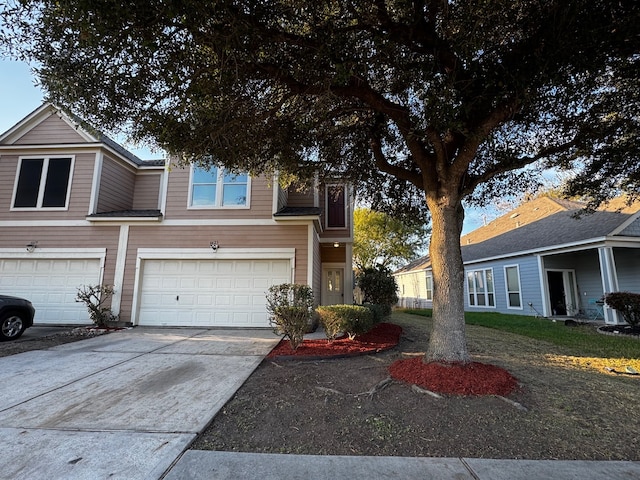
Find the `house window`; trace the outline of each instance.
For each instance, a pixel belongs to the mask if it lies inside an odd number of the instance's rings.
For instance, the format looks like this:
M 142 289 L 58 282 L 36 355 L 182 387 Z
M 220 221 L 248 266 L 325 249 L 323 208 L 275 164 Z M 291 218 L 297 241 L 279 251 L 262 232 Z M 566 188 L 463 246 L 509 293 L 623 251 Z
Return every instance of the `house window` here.
M 233 173 L 225 171 L 224 168 L 212 167 L 208 170 L 198 167 L 193 167 L 191 171 L 191 182 L 189 206 L 195 208 L 218 208 L 222 207 L 229 208 L 247 207 L 249 203 L 248 199 L 249 185 L 249 177 L 247 173 Z
M 327 228 L 346 228 L 346 212 L 345 189 L 345 185 L 328 185 L 326 189 L 326 201 L 327 223 Z
M 426 300 L 431 301 L 433 300 L 433 279 L 431 274 L 426 274 L 425 281 L 426 279 Z
M 73 157 L 47 157 L 45 158 L 20 158 L 12 203 L 13 208 L 28 209 L 67 209 L 71 180 L 71 173 L 73 166 Z
M 505 272 L 507 295 L 507 308 L 522 309 L 521 292 L 519 273 L 519 268 L 516 264 L 515 266 L 509 266 L 505 267 Z
M 470 271 L 467 273 L 468 297 L 470 306 L 495 307 L 495 297 L 493 277 L 493 273 L 492 269 L 487 269 L 483 270 Z

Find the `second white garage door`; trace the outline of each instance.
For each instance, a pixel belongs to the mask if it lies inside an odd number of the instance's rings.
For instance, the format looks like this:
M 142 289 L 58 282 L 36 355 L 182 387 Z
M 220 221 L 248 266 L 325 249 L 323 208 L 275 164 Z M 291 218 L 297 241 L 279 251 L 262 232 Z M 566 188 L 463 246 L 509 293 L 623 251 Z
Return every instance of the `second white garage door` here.
M 150 326 L 218 326 L 254 327 L 268 327 L 265 295 L 271 285 L 291 282 L 290 260 L 154 260 L 150 259 L 143 262 L 143 271 L 141 279 L 139 318 L 138 324 Z

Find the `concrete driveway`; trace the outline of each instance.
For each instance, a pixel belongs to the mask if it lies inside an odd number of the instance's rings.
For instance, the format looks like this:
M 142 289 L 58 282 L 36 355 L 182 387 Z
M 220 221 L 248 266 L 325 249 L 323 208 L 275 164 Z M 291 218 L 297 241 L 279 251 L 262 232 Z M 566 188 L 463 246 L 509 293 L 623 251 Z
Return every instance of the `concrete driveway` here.
M 216 329 L 157 329 L 137 328 L 51 348 L 0 358 L 0 442 L 2 453 L 1 479 L 159 479 L 190 443 L 242 384 L 279 340 L 270 330 Z

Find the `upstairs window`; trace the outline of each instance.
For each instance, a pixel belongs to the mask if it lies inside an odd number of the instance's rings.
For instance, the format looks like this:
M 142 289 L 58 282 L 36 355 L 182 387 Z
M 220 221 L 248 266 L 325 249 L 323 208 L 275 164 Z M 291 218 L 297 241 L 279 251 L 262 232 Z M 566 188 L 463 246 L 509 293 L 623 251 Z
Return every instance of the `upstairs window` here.
M 237 174 L 225 171 L 225 169 L 212 166 L 209 170 L 198 167 L 192 167 L 191 174 L 189 206 L 195 208 L 240 208 L 248 206 L 249 178 L 248 174 L 244 173 Z
M 12 204 L 14 209 L 67 209 L 70 190 L 73 161 L 73 157 L 46 157 L 44 158 L 21 158 L 19 162 Z
M 327 228 L 331 229 L 346 228 L 346 212 L 345 189 L 345 185 L 328 185 L 326 189 L 326 202 Z

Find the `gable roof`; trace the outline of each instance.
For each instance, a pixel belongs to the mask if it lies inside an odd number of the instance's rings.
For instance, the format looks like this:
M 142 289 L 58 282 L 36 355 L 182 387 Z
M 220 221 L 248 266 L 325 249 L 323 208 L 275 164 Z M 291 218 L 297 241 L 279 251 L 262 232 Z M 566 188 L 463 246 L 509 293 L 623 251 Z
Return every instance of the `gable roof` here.
M 565 245 L 585 243 L 589 241 L 623 233 L 629 236 L 640 236 L 633 233 L 639 230 L 628 227 L 640 222 L 640 203 L 627 204 L 625 198 L 617 198 L 590 214 L 577 215 L 586 207 L 583 203 L 548 197 L 539 197 L 522 205 L 487 224 L 461 237 L 462 258 L 465 263 L 529 251 L 548 249 Z M 401 273 L 428 268 L 430 264 L 429 256 L 425 256 L 399 269 L 394 273 Z
M 72 114 L 67 113 L 60 108 L 50 103 L 44 103 L 13 126 L 8 130 L 0 135 L 0 144 L 6 144 L 10 145 L 15 143 L 33 129 L 49 119 L 52 115 L 56 115 L 77 133 L 77 137 L 81 142 L 91 144 L 102 144 L 120 156 L 137 166 L 164 166 L 164 160 L 151 160 L 147 161 L 141 159 L 106 135 L 90 126 L 82 119 Z

